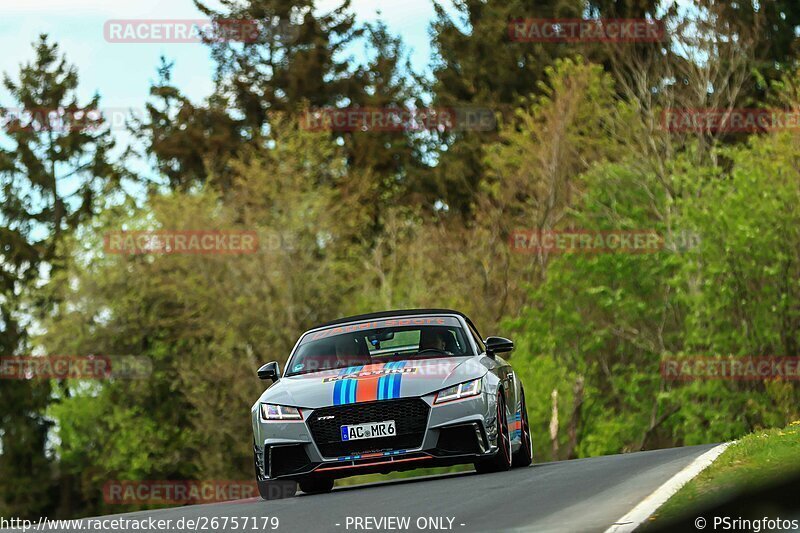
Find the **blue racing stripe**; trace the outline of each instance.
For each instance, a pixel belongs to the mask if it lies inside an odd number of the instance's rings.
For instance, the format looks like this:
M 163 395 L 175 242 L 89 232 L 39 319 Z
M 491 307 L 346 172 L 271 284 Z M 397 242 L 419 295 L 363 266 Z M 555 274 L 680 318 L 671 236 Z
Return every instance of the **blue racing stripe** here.
M 341 405 L 340 397 L 341 399 L 341 391 L 343 386 L 343 382 L 344 381 L 340 380 L 335 382 L 333 392 L 333 401 L 334 405 Z
M 382 376 L 378 378 L 378 400 L 386 400 L 386 380 L 387 376 Z M 389 370 L 394 363 L 386 363 L 383 367 L 384 370 Z
M 333 401 L 334 405 L 341 405 L 341 399 L 342 389 L 344 385 L 343 380 L 339 380 L 335 382 L 333 392 Z M 341 368 L 338 373 L 339 376 L 344 375 L 346 368 Z
M 349 385 L 349 380 L 342 380 L 342 387 L 340 392 L 340 396 L 339 403 L 343 404 L 347 403 L 347 399 L 348 395 L 347 392 Z
M 387 374 L 381 378 L 382 382 L 381 384 L 381 388 L 383 392 L 382 399 L 391 399 L 391 392 L 392 374 Z M 398 362 L 393 362 L 386 365 L 385 368 L 388 371 L 393 369 L 397 367 Z
M 346 379 L 347 385 L 345 386 L 344 403 L 356 403 L 356 395 L 357 379 Z M 361 366 L 350 367 L 348 374 L 351 373 L 357 373 L 361 371 L 364 367 L 364 365 L 359 365 Z
M 357 381 L 355 380 L 349 380 L 348 397 L 347 403 L 355 403 L 356 399 L 356 389 Z
M 333 393 L 333 401 L 334 405 L 341 405 L 347 403 L 349 398 L 348 393 L 348 384 L 355 380 L 348 379 L 343 380 L 339 380 L 335 382 Z M 359 371 L 363 366 L 359 367 L 347 367 L 340 370 L 338 375 L 341 376 Z
M 403 374 L 392 374 L 391 389 L 391 399 L 400 398 L 400 387 Z M 407 361 L 401 361 L 393 368 L 399 369 L 403 368 Z
M 389 393 L 389 386 L 391 375 L 387 375 L 379 377 L 378 388 L 378 400 L 383 400 L 388 399 Z M 398 362 L 391 362 L 384 365 L 384 370 L 390 370 L 396 366 Z
M 394 384 L 396 377 L 396 375 L 392 373 L 387 376 L 386 391 L 386 399 L 393 399 L 394 397 L 393 392 L 394 394 Z M 393 370 L 397 368 L 400 362 L 395 362 L 392 367 Z
M 336 404 L 339 405 L 346 403 L 345 402 L 347 385 L 349 380 L 341 380 L 341 386 L 339 389 L 339 395 L 338 393 Z

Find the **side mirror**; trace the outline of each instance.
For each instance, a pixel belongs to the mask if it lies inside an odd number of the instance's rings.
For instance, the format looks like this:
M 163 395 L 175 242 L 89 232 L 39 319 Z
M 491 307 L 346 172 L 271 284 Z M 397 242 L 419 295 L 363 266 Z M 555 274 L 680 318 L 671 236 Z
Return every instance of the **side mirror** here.
M 490 336 L 484 342 L 486 348 L 486 352 L 489 357 L 494 357 L 496 354 L 508 352 L 512 351 L 514 347 L 513 341 L 502 337 Z
M 258 369 L 257 374 L 260 379 L 265 380 L 269 379 L 275 382 L 280 378 L 280 373 L 279 366 L 277 362 L 274 361 L 269 363 L 265 364 Z

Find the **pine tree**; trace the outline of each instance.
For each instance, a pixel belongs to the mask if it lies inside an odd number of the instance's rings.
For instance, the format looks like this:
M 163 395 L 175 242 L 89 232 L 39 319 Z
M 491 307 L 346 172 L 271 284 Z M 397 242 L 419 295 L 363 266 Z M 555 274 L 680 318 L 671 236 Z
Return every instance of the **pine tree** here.
M 400 124 L 398 128 L 382 126 L 379 122 L 369 120 L 364 131 L 332 131 L 332 136 L 341 143 L 346 160 L 347 174 L 341 178 L 340 192 L 355 212 L 363 213 L 363 222 L 358 229 L 357 237 L 368 243 L 381 231 L 387 209 L 393 206 L 416 204 L 419 199 L 415 189 L 427 169 L 422 163 L 424 140 L 423 126 L 410 118 L 414 110 L 425 110 L 401 38 L 390 33 L 384 22 L 365 24 L 365 44 L 368 61 L 358 67 L 353 75 L 353 94 L 345 106 L 350 109 L 363 108 L 369 111 L 376 111 L 381 119 L 404 116 L 409 120 Z
M 216 11 L 196 0 L 197 8 L 221 26 L 228 24 L 245 27 L 252 23 L 258 32 L 256 38 L 232 39 L 210 37 L 206 41 L 215 63 L 215 92 L 203 105 L 194 105 L 170 81 L 171 64 L 163 59 L 159 69 L 159 80 L 151 89 L 152 102 L 148 105 L 148 117 L 135 125 L 135 134 L 144 140 L 147 152 L 155 156 L 157 169 L 167 177 L 172 188 L 184 189 L 207 182 L 213 176 L 216 186 L 225 191 L 230 190 L 231 161 L 248 156 L 248 147 L 264 148 L 270 135 L 270 123 L 310 107 L 332 106 L 358 94 L 348 58 L 339 59 L 341 52 L 362 32 L 356 29 L 348 1 L 327 14 L 317 15 L 313 0 L 290 4 L 279 0 L 249 0 L 242 2 L 227 0 L 221 2 L 224 11 Z
M 15 107 L 0 107 L 0 121 L 4 124 L 6 141 L 0 147 L 0 183 L 2 199 L 0 214 L 0 281 L 0 345 L 2 358 L 18 355 L 28 349 L 27 323 L 53 311 L 58 302 L 47 301 L 36 288 L 51 278 L 62 265 L 60 245 L 66 235 L 94 214 L 100 201 L 119 191 L 126 172 L 110 160 L 115 143 L 99 107 L 99 96 L 95 95 L 84 105 L 79 104 L 77 96 L 78 72 L 60 53 L 57 44 L 50 43 L 46 35 L 41 35 L 35 46 L 35 60 L 21 66 L 16 80 L 5 74 L 3 83 L 15 102 Z M 0 456 L 0 499 L 7 508 L 3 514 L 20 516 L 41 515 L 55 506 L 52 464 L 46 453 L 49 424 L 44 415 L 51 397 L 49 381 L 0 381 L 0 405 L 8 406 L 0 416 L 0 436 L 3 452 Z
M 258 24 L 258 36 L 254 40 L 240 43 L 222 39 L 209 41 L 217 67 L 216 79 L 219 93 L 230 98 L 235 108 L 263 124 L 266 112 L 291 111 L 302 105 L 321 106 L 332 105 L 342 98 L 352 94 L 351 88 L 352 78 L 347 57 L 340 57 L 350 43 L 363 32 L 355 27 L 355 16 L 350 10 L 350 1 L 346 0 L 338 7 L 327 13 L 317 14 L 315 0 L 305 0 L 290 3 L 279 0 L 247 0 L 243 2 L 223 1 L 226 13 L 215 12 L 196 0 L 195 3 L 202 12 L 216 20 L 253 21 Z
M 132 122 L 132 133 L 144 143 L 144 154 L 153 158 L 158 173 L 166 179 L 171 189 L 184 191 L 213 179 L 220 190 L 225 191 L 231 187 L 231 161 L 246 153 L 245 147 L 255 144 L 259 137 L 260 127 L 253 128 L 247 127 L 254 122 L 250 117 L 235 118 L 228 112 L 226 102 L 217 95 L 212 95 L 204 105 L 194 105 L 171 81 L 172 64 L 162 57 L 158 72 L 158 80 L 150 89 L 151 100 L 146 104 L 147 116 Z

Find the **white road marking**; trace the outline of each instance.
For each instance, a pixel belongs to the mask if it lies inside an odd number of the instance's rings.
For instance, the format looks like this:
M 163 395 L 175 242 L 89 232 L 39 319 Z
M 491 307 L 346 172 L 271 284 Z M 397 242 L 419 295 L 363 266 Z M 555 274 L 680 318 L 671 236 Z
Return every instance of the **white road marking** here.
M 626 514 L 617 520 L 605 533 L 615 533 L 632 532 L 682 487 L 715 461 L 719 456 L 732 442 L 728 442 L 719 445 L 699 456 L 694 461 L 663 484 Z

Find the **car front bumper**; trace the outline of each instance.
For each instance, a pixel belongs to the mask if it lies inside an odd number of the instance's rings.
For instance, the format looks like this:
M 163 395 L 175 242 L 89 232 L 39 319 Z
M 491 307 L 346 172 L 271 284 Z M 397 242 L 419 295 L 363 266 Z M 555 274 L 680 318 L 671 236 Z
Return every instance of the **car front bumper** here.
M 427 417 L 420 443 L 418 438 L 414 446 L 395 446 L 399 440 L 390 438 L 376 439 L 368 445 L 371 449 L 358 449 L 356 440 L 355 450 L 348 452 L 330 442 L 316 442 L 314 435 L 320 436 L 317 417 L 318 412 L 331 413 L 332 408 L 312 409 L 301 409 L 303 420 L 294 421 L 268 422 L 261 419 L 258 409 L 254 409 L 253 420 L 255 439 L 256 468 L 259 479 L 298 479 L 311 475 L 339 478 L 366 473 L 380 473 L 424 467 L 469 463 L 496 452 L 496 413 L 494 396 L 484 392 L 479 395 L 442 404 L 433 405 L 434 393 L 416 399 L 427 405 Z M 389 401 L 345 405 L 351 411 L 362 406 L 367 409 L 390 407 Z M 391 410 L 381 409 L 382 417 L 393 416 Z M 329 424 L 338 424 L 334 419 Z M 375 423 L 383 420 L 368 420 Z

